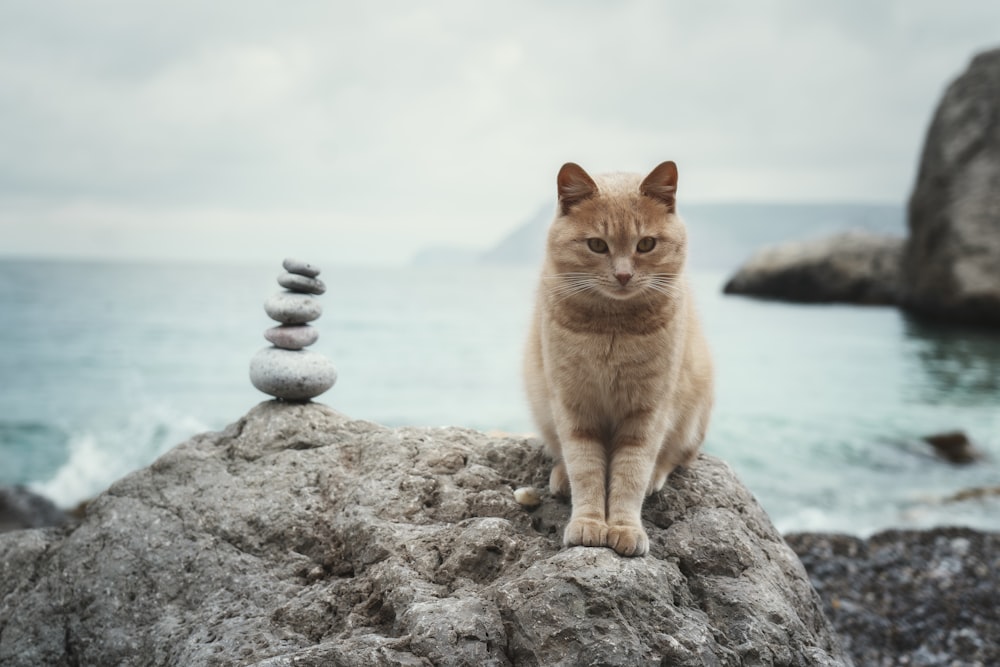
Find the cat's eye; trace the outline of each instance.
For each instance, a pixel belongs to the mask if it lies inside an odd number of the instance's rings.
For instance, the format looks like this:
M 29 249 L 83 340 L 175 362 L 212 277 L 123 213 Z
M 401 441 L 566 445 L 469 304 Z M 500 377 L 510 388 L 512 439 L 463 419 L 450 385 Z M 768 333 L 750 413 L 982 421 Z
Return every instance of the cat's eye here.
M 651 251 L 655 247 L 656 243 L 656 239 L 652 237 L 645 237 L 640 240 L 637 245 L 637 250 L 643 253 Z
M 608 247 L 607 243 L 603 240 L 598 238 L 591 238 L 587 240 L 588 246 L 593 252 L 602 254 L 608 252 Z

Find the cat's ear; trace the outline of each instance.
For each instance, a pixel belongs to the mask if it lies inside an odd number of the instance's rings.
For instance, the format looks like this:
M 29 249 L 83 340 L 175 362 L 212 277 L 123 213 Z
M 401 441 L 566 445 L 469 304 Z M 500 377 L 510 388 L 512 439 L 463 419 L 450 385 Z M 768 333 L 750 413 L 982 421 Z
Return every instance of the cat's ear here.
M 676 164 L 672 161 L 666 161 L 657 166 L 645 179 L 640 186 L 640 193 L 665 203 L 672 212 L 675 208 L 675 200 L 677 188 L 678 174 Z
M 564 215 L 568 214 L 571 208 L 581 202 L 594 196 L 597 192 L 597 186 L 590 176 L 577 164 L 571 162 L 563 165 L 559 171 L 557 178 L 558 196 L 561 212 Z

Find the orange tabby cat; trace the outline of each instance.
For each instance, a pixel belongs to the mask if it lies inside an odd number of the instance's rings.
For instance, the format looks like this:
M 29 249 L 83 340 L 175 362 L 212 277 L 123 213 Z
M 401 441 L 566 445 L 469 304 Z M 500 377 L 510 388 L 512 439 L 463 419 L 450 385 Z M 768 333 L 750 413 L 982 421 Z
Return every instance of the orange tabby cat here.
M 608 174 L 591 178 L 578 164 L 566 163 L 557 177 L 559 209 L 548 233 L 546 257 L 525 359 L 525 379 L 533 415 L 555 460 L 549 483 L 553 493 L 572 494 L 572 514 L 564 534 L 564 545 L 609 546 L 622 555 L 639 556 L 648 552 L 648 538 L 640 522 L 644 496 L 660 490 L 673 469 L 694 459 L 703 440 L 713 402 L 713 368 L 683 270 L 686 256 L 686 230 L 674 207 L 678 172 L 673 162 L 663 162 L 644 179 L 634 174 Z

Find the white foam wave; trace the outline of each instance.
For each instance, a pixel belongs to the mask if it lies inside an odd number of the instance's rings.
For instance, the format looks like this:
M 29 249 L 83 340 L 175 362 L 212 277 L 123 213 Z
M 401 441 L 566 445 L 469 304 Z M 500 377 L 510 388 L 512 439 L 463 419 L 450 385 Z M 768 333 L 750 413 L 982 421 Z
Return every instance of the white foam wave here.
M 133 414 L 124 425 L 94 428 L 71 436 L 68 445 L 69 455 L 66 461 L 49 480 L 32 484 L 32 490 L 50 499 L 61 507 L 71 507 L 100 493 L 118 479 L 149 464 L 172 447 L 196 434 L 210 429 L 199 420 L 188 416 L 174 414 L 167 408 L 159 406 L 148 408 Z

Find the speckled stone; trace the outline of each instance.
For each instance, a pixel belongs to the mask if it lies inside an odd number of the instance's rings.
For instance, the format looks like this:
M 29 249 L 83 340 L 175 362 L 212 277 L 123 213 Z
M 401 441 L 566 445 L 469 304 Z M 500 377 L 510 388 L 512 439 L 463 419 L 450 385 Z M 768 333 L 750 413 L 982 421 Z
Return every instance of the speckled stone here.
M 320 274 L 320 269 L 306 262 L 292 258 L 286 258 L 283 262 L 282 266 L 288 272 L 310 278 L 314 278 Z
M 315 343 L 319 336 L 318 329 L 306 324 L 285 324 L 265 330 L 264 337 L 276 347 L 288 350 L 299 350 Z
M 269 346 L 258 351 L 250 361 L 250 378 L 253 385 L 259 390 L 274 397 L 292 401 L 306 401 L 323 393 L 333 386 L 337 378 L 337 372 L 332 362 L 322 354 L 306 350 L 288 350 Z
M 280 286 L 294 292 L 305 293 L 317 295 L 323 294 L 326 290 L 325 284 L 320 280 L 316 278 L 311 278 L 301 275 L 287 272 L 279 275 L 277 281 Z
M 273 295 L 266 300 L 264 306 L 265 311 L 271 319 L 286 324 L 303 324 L 318 319 L 322 313 L 322 307 L 318 301 L 308 295 L 287 291 L 283 291 Z

